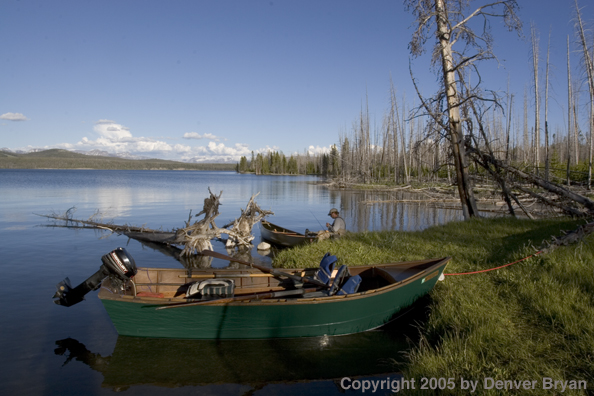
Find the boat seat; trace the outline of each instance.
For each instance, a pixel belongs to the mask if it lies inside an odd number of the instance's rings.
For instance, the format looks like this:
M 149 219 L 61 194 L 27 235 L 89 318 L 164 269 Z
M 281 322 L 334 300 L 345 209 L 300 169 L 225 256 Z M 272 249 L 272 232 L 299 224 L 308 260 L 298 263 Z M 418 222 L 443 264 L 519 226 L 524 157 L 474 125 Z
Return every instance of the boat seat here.
M 337 257 L 333 255 L 330 255 L 330 253 L 326 253 L 320 263 L 318 271 L 316 273 L 315 278 L 327 285 L 328 285 L 332 277 L 333 272 L 337 261 Z
M 343 284 L 345 280 L 346 279 L 350 277 L 350 274 L 347 265 L 343 265 L 338 268 L 338 269 L 328 293 L 330 296 L 335 294 L 341 289 Z
M 344 283 L 341 288 L 337 291 L 336 295 L 341 295 L 352 294 L 357 293 L 359 287 L 362 281 L 362 280 L 361 276 L 357 275 L 348 278 Z
M 350 276 L 349 270 L 346 265 L 342 265 L 337 270 L 331 287 L 327 290 L 323 290 L 307 293 L 302 296 L 305 298 L 314 298 L 338 295 L 344 295 L 356 293 L 362 281 L 362 277 L 358 275 Z

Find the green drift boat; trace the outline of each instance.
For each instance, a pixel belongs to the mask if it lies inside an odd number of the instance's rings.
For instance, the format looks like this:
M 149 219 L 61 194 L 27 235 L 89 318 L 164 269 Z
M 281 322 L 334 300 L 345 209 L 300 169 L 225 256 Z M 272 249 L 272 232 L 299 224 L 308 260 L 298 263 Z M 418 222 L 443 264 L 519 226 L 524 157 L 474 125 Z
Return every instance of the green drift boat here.
M 104 279 L 98 295 L 120 335 L 144 337 L 198 339 L 259 339 L 351 334 L 366 331 L 382 326 L 394 318 L 400 311 L 431 290 L 443 272 L 450 257 L 419 261 L 349 267 L 350 276 L 360 275 L 361 282 L 356 293 L 340 295 L 325 296 L 319 292 L 285 296 L 278 292 L 287 290 L 286 280 L 254 269 L 173 269 L 139 268 L 135 276 L 122 287 L 118 284 L 112 285 L 113 277 Z M 199 302 L 185 296 L 193 283 L 206 279 L 234 281 L 234 297 Z M 318 269 L 290 270 L 290 274 L 300 277 L 312 276 Z M 282 296 L 276 298 L 274 292 Z

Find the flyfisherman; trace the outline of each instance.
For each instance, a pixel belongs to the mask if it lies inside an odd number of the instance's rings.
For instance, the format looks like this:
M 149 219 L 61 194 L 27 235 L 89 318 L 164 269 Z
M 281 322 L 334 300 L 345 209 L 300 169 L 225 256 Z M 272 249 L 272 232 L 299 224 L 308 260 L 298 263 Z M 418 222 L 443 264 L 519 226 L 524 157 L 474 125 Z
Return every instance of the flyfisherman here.
M 334 220 L 332 224 L 328 223 L 326 223 L 326 225 L 328 229 L 328 231 L 335 233 L 339 235 L 343 235 L 346 231 L 346 224 L 344 220 L 340 217 L 339 212 L 336 208 L 332 208 L 328 214 Z

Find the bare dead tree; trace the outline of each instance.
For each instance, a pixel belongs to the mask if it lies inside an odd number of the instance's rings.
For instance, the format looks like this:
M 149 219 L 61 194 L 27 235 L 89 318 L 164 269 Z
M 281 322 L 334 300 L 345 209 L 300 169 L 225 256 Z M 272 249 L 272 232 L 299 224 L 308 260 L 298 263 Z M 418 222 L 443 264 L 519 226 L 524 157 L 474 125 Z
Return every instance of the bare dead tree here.
M 549 153 L 549 141 L 548 118 L 548 110 L 549 88 L 549 78 L 550 56 L 550 41 L 551 33 L 549 30 L 549 39 L 547 49 L 547 56 L 545 78 L 545 108 L 544 119 L 545 127 L 544 125 L 545 139 L 545 180 L 549 181 L 549 160 L 550 162 Z
M 592 181 L 592 167 L 594 147 L 594 65 L 594 61 L 590 52 L 591 50 L 588 45 L 580 10 L 577 0 L 575 0 L 576 18 L 576 26 L 577 34 L 581 48 L 582 60 L 583 66 L 586 71 L 590 100 L 590 106 L 589 127 L 590 131 L 589 138 L 589 151 L 588 174 L 588 189 L 591 189 Z
M 415 58 L 424 52 L 424 45 L 432 33 L 436 35 L 438 42 L 433 51 L 434 63 L 441 62 L 442 88 L 434 101 L 439 101 L 444 97 L 447 104 L 447 123 L 442 122 L 441 115 L 432 114 L 436 122 L 442 125 L 448 134 L 453 154 L 458 190 L 465 219 L 479 215 L 468 175 L 468 167 L 464 144 L 464 136 L 460 114 L 460 106 L 465 100 L 477 100 L 473 97 L 464 98 L 460 96 L 456 75 L 459 69 L 475 66 L 478 61 L 493 59 L 492 42 L 489 26 L 489 19 L 496 17 L 502 18 L 509 30 L 519 30 L 522 24 L 516 14 L 518 6 L 516 0 L 498 1 L 480 6 L 470 13 L 465 13 L 470 2 L 463 0 L 405 0 L 405 5 L 416 18 L 416 28 L 408 47 Z M 475 18 L 482 18 L 484 22 L 482 32 L 478 35 L 470 26 L 470 21 Z M 431 107 L 425 99 L 421 97 L 417 89 L 423 107 L 429 112 Z M 461 43 L 462 50 L 454 50 L 454 44 Z
M 573 95 L 572 90 L 571 71 L 570 64 L 570 55 L 569 36 L 567 36 L 567 63 L 568 103 L 568 118 L 567 141 L 567 168 L 566 173 L 567 185 L 570 186 L 570 173 L 571 151 L 571 145 L 572 117 L 572 99 Z M 577 148 L 577 140 L 575 144 Z M 576 157 L 577 159 L 577 152 Z
M 506 144 L 505 155 L 505 159 L 509 164 L 510 158 L 510 143 L 512 111 L 512 106 L 514 94 L 509 94 L 509 78 L 508 80 L 508 94 L 507 92 L 508 105 L 507 112 L 508 112 L 507 116 L 506 131 Z
M 400 161 L 399 148 L 399 139 L 398 134 L 403 134 L 402 128 L 400 124 L 398 104 L 396 97 L 396 92 L 393 83 L 392 79 L 390 79 L 390 105 L 389 122 L 390 128 L 392 132 L 393 138 L 393 154 L 394 162 L 393 160 L 394 172 L 394 183 L 398 183 L 399 179 L 399 175 L 400 169 L 399 165 Z M 406 161 L 405 164 L 405 174 L 406 172 Z
M 528 128 L 528 97 L 527 90 L 526 86 L 524 91 L 523 114 L 524 118 L 523 123 L 523 148 L 524 146 L 523 155 L 523 163 L 527 163 L 531 162 L 531 150 L 527 150 L 530 146 L 530 140 Z
M 409 150 L 406 149 L 405 125 L 406 115 L 405 117 L 406 109 L 405 100 L 403 97 L 402 116 L 402 126 L 401 130 L 402 150 L 403 164 L 406 183 L 410 183 L 410 167 L 407 161 L 407 151 L 410 157 L 412 154 L 410 148 L 410 139 L 409 142 Z
M 540 147 L 540 103 L 539 80 L 538 76 L 539 66 L 539 41 L 535 24 L 531 23 L 531 49 L 532 55 L 533 79 L 535 115 L 534 130 L 534 164 L 537 174 L 539 173 L 540 155 L 539 157 Z

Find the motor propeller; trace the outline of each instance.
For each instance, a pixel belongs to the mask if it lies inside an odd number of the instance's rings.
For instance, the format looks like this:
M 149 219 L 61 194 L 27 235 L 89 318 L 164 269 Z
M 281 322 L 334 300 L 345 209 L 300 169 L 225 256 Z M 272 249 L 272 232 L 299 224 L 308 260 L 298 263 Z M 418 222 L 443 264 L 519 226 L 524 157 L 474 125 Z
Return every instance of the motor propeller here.
M 120 247 L 101 257 L 102 264 L 98 271 L 76 287 L 72 288 L 69 278 L 65 278 L 64 280 L 57 284 L 57 291 L 54 295 L 54 303 L 68 307 L 76 304 L 83 300 L 85 295 L 91 291 L 96 290 L 100 287 L 101 282 L 108 276 L 112 278 L 116 283 L 121 285 L 137 273 L 137 268 L 134 260 L 124 248 Z

